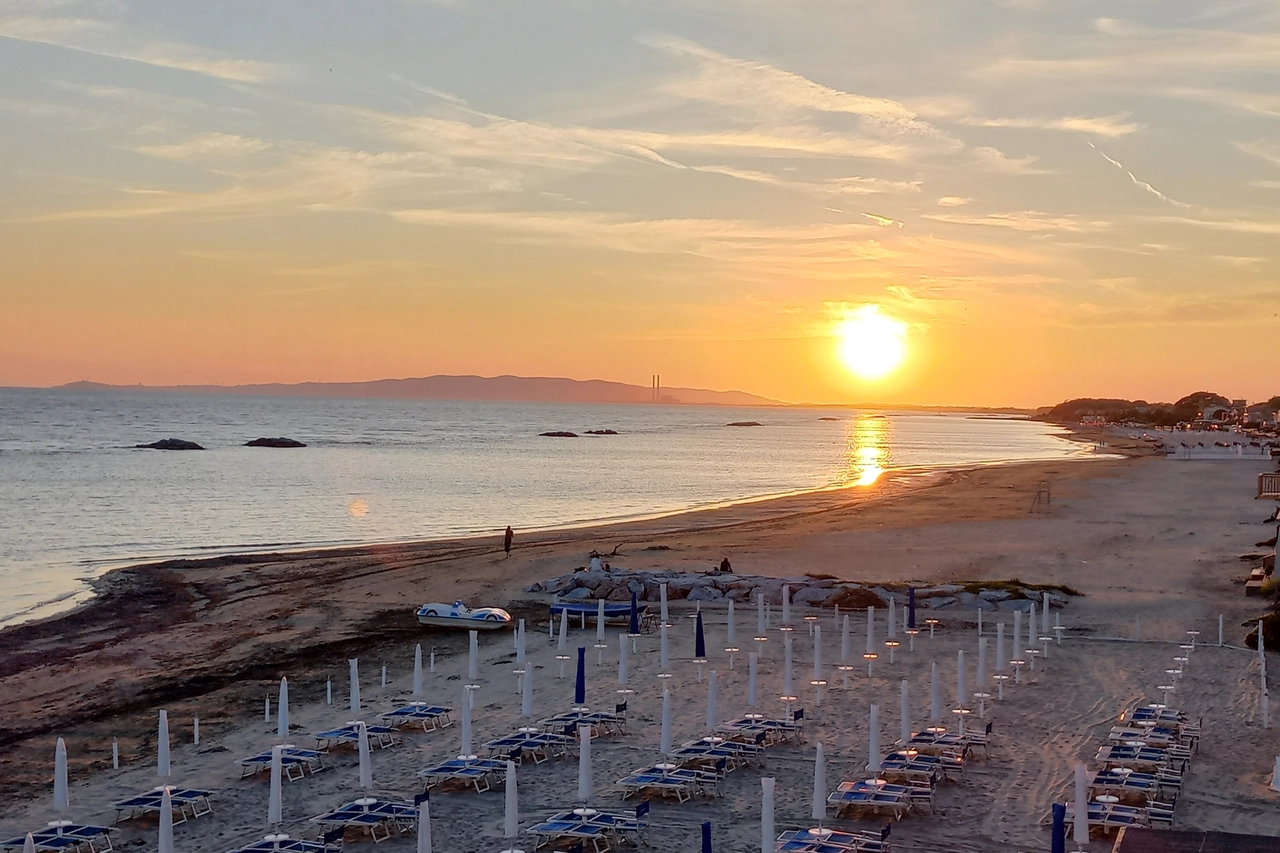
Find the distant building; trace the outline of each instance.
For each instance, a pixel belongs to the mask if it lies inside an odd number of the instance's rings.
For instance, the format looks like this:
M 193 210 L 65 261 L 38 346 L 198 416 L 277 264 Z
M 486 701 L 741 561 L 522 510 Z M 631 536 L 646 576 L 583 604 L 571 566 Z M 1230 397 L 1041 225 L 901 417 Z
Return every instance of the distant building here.
M 1258 403 L 1246 409 L 1245 421 L 1249 423 L 1254 423 L 1266 426 L 1277 424 L 1277 412 L 1276 408 L 1267 403 Z
M 1234 413 L 1233 408 L 1222 406 L 1206 406 L 1204 410 L 1202 411 L 1198 420 L 1208 423 L 1216 423 L 1220 424 L 1229 422 L 1234 419 Z

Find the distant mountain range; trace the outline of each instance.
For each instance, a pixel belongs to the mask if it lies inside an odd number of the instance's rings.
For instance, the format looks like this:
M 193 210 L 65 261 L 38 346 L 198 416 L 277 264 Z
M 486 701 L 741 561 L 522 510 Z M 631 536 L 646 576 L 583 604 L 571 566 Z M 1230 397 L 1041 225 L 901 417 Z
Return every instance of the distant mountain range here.
M 652 388 L 611 381 L 502 375 L 496 377 L 437 375 L 418 378 L 389 379 L 361 382 L 316 382 L 284 384 L 144 386 L 140 385 L 113 385 L 84 381 L 58 386 L 65 390 L 315 397 L 577 403 L 653 403 Z M 783 406 L 783 402 L 739 391 L 722 391 L 664 386 L 660 402 L 670 404 L 741 406 Z

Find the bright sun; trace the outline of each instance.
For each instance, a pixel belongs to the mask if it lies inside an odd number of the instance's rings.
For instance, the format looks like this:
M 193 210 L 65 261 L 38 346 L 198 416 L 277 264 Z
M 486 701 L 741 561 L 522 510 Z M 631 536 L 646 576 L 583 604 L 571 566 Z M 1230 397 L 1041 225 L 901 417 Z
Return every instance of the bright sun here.
M 901 364 L 907 353 L 906 333 L 908 327 L 906 323 L 882 313 L 878 305 L 866 304 L 853 311 L 834 329 L 838 340 L 837 351 L 841 361 L 852 373 L 864 379 L 879 379 L 889 374 Z

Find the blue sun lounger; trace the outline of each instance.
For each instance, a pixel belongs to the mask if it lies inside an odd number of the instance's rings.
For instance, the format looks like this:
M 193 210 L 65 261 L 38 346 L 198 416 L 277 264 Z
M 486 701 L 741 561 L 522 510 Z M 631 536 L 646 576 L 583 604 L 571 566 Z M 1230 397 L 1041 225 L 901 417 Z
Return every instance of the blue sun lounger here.
M 323 762 L 321 753 L 316 750 L 302 749 L 286 744 L 281 754 L 283 777 L 289 781 L 296 781 L 309 773 L 314 774 L 326 768 Z M 255 755 L 239 760 L 238 763 L 241 767 L 241 779 L 270 769 L 272 761 L 272 750 L 268 749 Z
M 203 790 L 169 786 L 175 825 L 211 813 L 212 809 L 209 799 L 214 792 Z M 162 807 L 164 786 L 159 786 L 148 792 L 111 804 L 116 811 L 115 823 L 119 824 L 123 820 L 129 820 L 144 814 L 154 813 L 159 814 Z
M 509 735 L 485 743 L 484 747 L 491 759 L 500 753 L 520 763 L 526 754 L 532 758 L 536 765 L 551 759 L 563 757 L 575 750 L 579 742 L 578 738 L 563 734 L 544 732 L 516 732 Z
M 423 702 L 413 702 L 389 712 L 378 715 L 387 725 L 396 728 L 409 723 L 420 723 L 424 732 L 448 727 L 452 725 L 451 715 L 452 709 Z
M 778 850 L 788 853 L 882 853 L 889 850 L 889 824 L 878 831 L 859 831 L 855 832 L 831 830 L 819 836 L 808 829 L 786 831 L 778 837 Z
M 887 783 L 873 784 L 861 780 L 841 782 L 835 791 L 828 795 L 827 802 L 837 807 L 837 815 L 843 815 L 846 810 L 855 809 L 859 810 L 864 809 L 877 813 L 882 809 L 888 810 L 898 821 L 909 811 L 911 803 L 909 790 L 906 786 Z
M 338 853 L 341 849 L 343 827 L 324 833 L 320 842 L 293 838 L 282 834 L 268 835 L 261 840 L 227 853 Z
M 568 812 L 554 817 L 533 826 L 528 830 L 535 838 L 534 851 L 565 838 L 581 841 L 584 845 L 590 844 L 595 853 L 604 853 L 611 848 L 611 829 L 602 823 L 592 823 L 585 817 Z
M 42 828 L 31 833 L 37 851 L 69 851 L 86 850 L 92 853 L 99 851 L 109 851 L 113 849 L 110 834 L 113 828 L 94 825 L 79 824 L 69 821 L 52 821 Z M 0 850 L 23 850 L 27 838 L 25 834 L 20 837 L 0 842 Z
M 426 791 L 450 781 L 460 781 L 473 786 L 479 794 L 491 790 L 494 779 L 500 773 L 505 773 L 506 760 L 472 757 L 467 758 L 459 757 L 418 772 L 418 776 L 423 778 Z
M 316 741 L 318 750 L 326 751 L 340 744 L 357 744 L 359 739 L 359 726 L 354 723 L 349 723 L 344 726 L 319 733 L 313 736 Z M 385 748 L 396 745 L 398 741 L 395 736 L 395 730 L 388 725 L 364 725 L 371 747 Z
M 417 809 L 412 803 L 384 800 L 374 797 L 366 797 L 345 804 L 327 813 L 314 817 L 312 821 L 324 824 L 358 828 L 368 831 L 375 843 L 388 838 L 394 833 L 407 831 L 416 825 Z

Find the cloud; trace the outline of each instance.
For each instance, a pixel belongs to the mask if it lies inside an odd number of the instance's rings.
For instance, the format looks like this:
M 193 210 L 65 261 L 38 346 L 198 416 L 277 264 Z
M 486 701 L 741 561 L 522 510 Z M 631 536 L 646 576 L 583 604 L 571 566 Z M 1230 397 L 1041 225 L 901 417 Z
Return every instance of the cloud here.
M 1032 165 L 1039 159 L 1033 155 L 1020 158 L 1010 158 L 997 149 L 990 147 L 976 147 L 971 150 L 974 158 L 979 165 L 989 171 L 1017 175 L 1048 174 L 1045 170 L 1038 169 Z
M 1128 135 L 1141 129 L 1142 125 L 1126 121 L 1128 113 L 1121 113 L 1116 115 L 1093 117 L 1080 116 L 1056 118 L 985 118 L 973 117 L 961 119 L 961 123 L 966 125 L 987 127 L 1058 130 L 1093 134 L 1112 138 Z
M 1037 211 L 1023 211 L 977 215 L 949 214 L 924 214 L 923 218 L 952 224 L 996 227 L 1027 232 L 1086 232 L 1107 230 L 1110 226 L 1109 222 L 1098 220 L 1083 220 L 1075 216 L 1055 216 Z
M 195 158 L 241 156 L 262 151 L 270 147 L 270 143 L 260 139 L 232 134 L 211 132 L 193 136 L 179 143 L 170 144 L 138 146 L 135 151 L 164 159 L 183 160 Z
M 1190 205 L 1172 198 L 1157 189 L 1150 184 L 1135 177 L 1133 173 L 1127 169 L 1123 165 L 1100 150 L 1091 142 L 1086 142 L 1089 146 L 1099 153 L 1107 162 L 1115 166 L 1126 174 L 1132 183 L 1136 185 L 1165 202 L 1177 207 L 1188 209 Z
M 1280 140 L 1274 139 L 1260 139 L 1251 141 L 1233 143 L 1236 148 L 1244 152 L 1276 166 L 1280 166 Z
M 938 199 L 936 203 L 938 206 L 949 207 L 956 207 L 966 205 L 971 199 L 963 197 L 951 196 L 945 196 Z
M 867 212 L 862 212 L 862 216 L 871 220 L 877 225 L 883 227 L 895 227 L 900 228 L 904 227 L 904 223 L 894 219 L 876 214 Z
M 181 70 L 239 83 L 260 83 L 279 76 L 283 73 L 283 67 L 274 63 L 230 57 L 191 45 L 162 39 L 132 26 L 100 19 L 86 18 L 25 16 L 0 18 L 0 38 L 43 44 L 119 60 L 142 63 L 158 67 Z
M 1199 219 L 1188 217 L 1162 216 L 1164 217 L 1147 217 L 1147 221 L 1185 225 L 1219 231 L 1227 231 L 1250 234 L 1275 235 L 1280 235 L 1280 221 L 1264 221 L 1236 218 L 1215 220 Z

